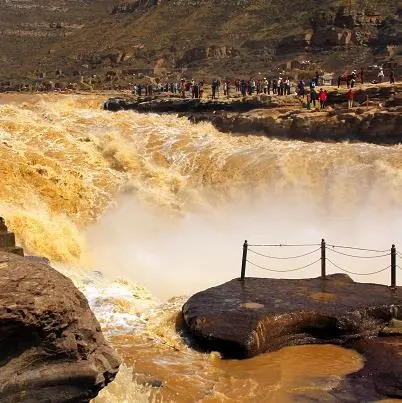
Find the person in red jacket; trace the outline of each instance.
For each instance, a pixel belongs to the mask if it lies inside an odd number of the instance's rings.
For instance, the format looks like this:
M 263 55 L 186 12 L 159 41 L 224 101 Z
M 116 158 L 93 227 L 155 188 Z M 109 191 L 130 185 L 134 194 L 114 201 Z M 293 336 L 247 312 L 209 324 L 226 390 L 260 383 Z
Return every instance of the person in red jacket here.
M 325 91 L 321 88 L 318 97 L 320 102 L 321 108 L 321 110 L 325 109 L 327 100 L 327 92 Z
M 355 93 L 351 87 L 347 93 L 348 105 L 348 109 L 349 109 L 353 108 L 353 104 L 355 95 Z

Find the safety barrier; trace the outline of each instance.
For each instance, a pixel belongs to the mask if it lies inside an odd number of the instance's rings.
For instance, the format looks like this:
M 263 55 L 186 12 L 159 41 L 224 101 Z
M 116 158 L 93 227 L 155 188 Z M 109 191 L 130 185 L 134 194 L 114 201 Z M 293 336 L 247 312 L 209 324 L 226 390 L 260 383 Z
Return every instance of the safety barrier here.
M 256 268 L 275 273 L 287 273 L 299 271 L 315 265 L 320 262 L 321 266 L 321 278 L 325 279 L 327 274 L 327 263 L 339 270 L 348 274 L 359 276 L 368 276 L 378 274 L 390 269 L 391 279 L 391 287 L 396 289 L 397 283 L 397 268 L 401 269 L 397 264 L 397 256 L 402 259 L 402 255 L 396 250 L 396 246 L 392 245 L 391 249 L 382 250 L 370 249 L 339 245 L 327 244 L 323 238 L 321 243 L 313 244 L 248 244 L 247 239 L 243 245 L 243 253 L 240 280 L 245 281 L 247 263 Z M 355 272 L 346 269 L 334 262 L 336 256 L 340 256 L 358 259 L 373 259 L 390 258 L 390 264 L 384 268 L 369 272 Z M 290 269 L 281 269 L 263 266 L 249 258 L 250 254 L 266 259 L 279 261 L 288 260 L 295 260 L 310 256 L 319 255 L 319 257 L 308 264 L 303 265 Z M 312 250 L 289 256 L 274 256 L 270 254 L 260 252 L 257 248 L 311 248 Z

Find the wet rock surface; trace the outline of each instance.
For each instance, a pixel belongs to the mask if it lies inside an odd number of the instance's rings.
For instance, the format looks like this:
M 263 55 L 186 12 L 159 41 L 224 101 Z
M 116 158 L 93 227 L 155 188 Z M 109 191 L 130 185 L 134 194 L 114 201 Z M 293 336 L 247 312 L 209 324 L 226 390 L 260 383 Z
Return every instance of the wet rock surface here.
M 286 346 L 309 344 L 335 344 L 342 345 L 362 338 L 377 337 L 393 318 L 402 319 L 402 289 L 393 290 L 381 285 L 356 283 L 345 275 L 336 274 L 328 276 L 327 280 L 315 279 L 289 280 L 275 279 L 247 278 L 242 282 L 236 279 L 222 285 L 201 292 L 191 297 L 183 307 L 182 312 L 186 327 L 202 349 L 222 352 L 225 357 L 238 358 L 247 358 L 266 352 L 274 351 Z
M 120 364 L 119 358 L 105 340 L 97 320 L 91 311 L 85 298 L 70 280 L 49 266 L 34 260 L 0 252 L 0 338 L 1 342 L 0 357 L 0 402 L 88 402 L 105 386 L 114 379 Z

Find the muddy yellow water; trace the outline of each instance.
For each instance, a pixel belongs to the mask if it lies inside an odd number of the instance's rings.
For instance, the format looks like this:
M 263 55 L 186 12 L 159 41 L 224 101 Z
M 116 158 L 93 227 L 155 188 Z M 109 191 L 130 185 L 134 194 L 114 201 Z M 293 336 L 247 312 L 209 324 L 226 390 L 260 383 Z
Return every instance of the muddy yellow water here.
M 384 147 L 371 144 L 327 143 L 308 143 L 220 133 L 209 122 L 196 125 L 174 115 L 140 114 L 133 112 L 112 113 L 101 110 L 105 95 L 16 95 L 0 95 L 0 211 L 26 252 L 46 256 L 62 271 L 70 276 L 85 293 L 107 336 L 120 353 L 125 364 L 115 382 L 103 392 L 97 401 L 112 402 L 171 401 L 175 402 L 246 401 L 334 401 L 331 392 L 343 376 L 360 368 L 362 360 L 356 353 L 333 346 L 294 347 L 246 361 L 223 361 L 216 354 L 206 355 L 191 350 L 175 332 L 174 323 L 185 297 L 166 307 L 164 301 L 173 296 L 186 296 L 239 275 L 242 244 L 246 238 L 255 243 L 317 243 L 324 237 L 329 241 L 384 250 L 402 239 L 402 145 Z M 339 265 L 358 273 L 378 270 L 389 265 L 387 258 L 367 259 L 363 263 L 333 254 L 332 259 Z M 319 263 L 288 277 L 306 277 L 320 275 Z M 389 283 L 388 273 L 381 273 L 362 280 Z M 247 276 L 279 276 L 248 267 Z M 285 259 L 271 267 L 286 269 L 295 267 Z M 150 381 L 160 381 L 163 387 L 153 388 L 144 385 Z M 326 301 L 330 296 L 317 293 L 313 298 Z M 308 265 L 315 256 L 307 256 L 299 265 Z M 284 258 L 287 251 L 273 251 Z M 290 254 L 304 254 L 303 249 Z
M 301 396 L 322 401 L 337 401 L 328 392 L 337 387 L 343 376 L 361 369 L 364 360 L 355 352 L 346 350 L 339 347 L 327 345 L 323 346 L 302 346 L 285 348 L 278 352 L 263 355 L 244 361 L 222 360 L 217 354 L 203 355 L 189 351 L 158 349 L 141 342 L 134 336 L 117 336 L 110 339 L 122 357 L 126 357 L 126 364 L 133 367 L 133 379 L 139 384 L 161 381 L 163 386 L 150 393 L 150 397 L 156 401 L 201 402 L 234 402 L 238 401 L 247 402 L 263 401 L 268 402 L 292 402 L 296 398 Z M 114 394 L 118 395 L 120 391 L 116 390 Z M 102 398 L 95 400 L 102 403 Z

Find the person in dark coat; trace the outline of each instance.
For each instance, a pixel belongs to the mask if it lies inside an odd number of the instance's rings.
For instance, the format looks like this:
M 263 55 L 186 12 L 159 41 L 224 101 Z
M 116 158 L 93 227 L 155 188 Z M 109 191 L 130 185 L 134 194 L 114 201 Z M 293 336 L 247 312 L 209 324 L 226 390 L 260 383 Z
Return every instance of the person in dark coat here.
M 306 92 L 305 91 L 305 84 L 301 79 L 298 84 L 298 95 L 302 98 L 304 98 Z
M 278 83 L 276 79 L 274 79 L 272 84 L 273 94 L 277 94 L 278 87 Z
M 395 82 L 395 74 L 393 69 L 391 67 L 390 74 L 390 84 L 394 84 Z
M 245 97 L 246 97 L 247 93 L 247 84 L 245 80 L 242 80 L 240 85 L 241 89 L 242 96 Z
M 310 92 L 311 98 L 312 103 L 314 107 L 315 109 L 316 107 L 316 103 L 318 99 L 318 95 L 316 90 L 315 89 L 314 87 L 312 90 L 311 88 L 311 94 Z

